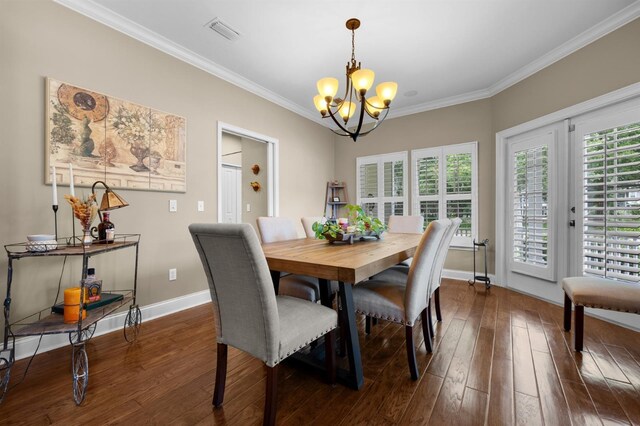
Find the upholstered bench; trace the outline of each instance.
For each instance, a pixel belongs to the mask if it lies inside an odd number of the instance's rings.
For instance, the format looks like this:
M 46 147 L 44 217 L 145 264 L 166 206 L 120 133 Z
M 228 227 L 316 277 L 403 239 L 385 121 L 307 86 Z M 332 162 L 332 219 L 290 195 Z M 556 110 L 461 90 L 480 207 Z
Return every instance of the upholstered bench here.
M 571 277 L 563 279 L 563 289 L 565 293 L 564 316 L 564 330 L 571 331 L 571 320 L 572 302 L 575 306 L 574 320 L 575 324 L 574 338 L 576 351 L 582 351 L 583 347 L 584 313 L 584 307 L 588 307 L 640 314 L 640 284 L 636 284 L 593 277 Z

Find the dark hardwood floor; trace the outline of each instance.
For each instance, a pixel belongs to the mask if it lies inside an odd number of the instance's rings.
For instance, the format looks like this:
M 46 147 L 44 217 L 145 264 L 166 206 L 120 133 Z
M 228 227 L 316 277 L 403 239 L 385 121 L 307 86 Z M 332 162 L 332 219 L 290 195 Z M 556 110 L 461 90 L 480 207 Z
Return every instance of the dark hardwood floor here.
M 446 280 L 440 290 L 444 321 L 436 325 L 435 352 L 427 355 L 417 326 L 416 331 L 420 381 L 410 381 L 404 344 L 404 327 L 382 321 L 365 337 L 362 317 L 359 326 L 366 385 L 359 391 L 325 384 L 322 377 L 287 362 L 280 371 L 278 425 L 423 424 L 500 425 L 521 424 L 574 425 L 591 424 L 640 424 L 640 334 L 593 318 L 585 318 L 585 351 L 578 355 L 572 350 L 570 333 L 562 331 L 562 308 L 497 286 L 487 294 L 482 286 L 469 287 L 465 282 Z M 262 363 L 230 347 L 224 408 L 212 410 L 216 343 L 211 306 L 205 305 L 143 324 L 137 343 L 128 345 L 120 332 L 98 337 L 88 343 L 90 379 L 87 398 L 81 407 L 76 407 L 71 396 L 70 347 L 37 355 L 24 381 L 10 391 L 0 407 L 0 424 L 99 424 L 116 423 L 139 424 L 258 424 L 262 421 L 265 375 Z M 12 370 L 12 386 L 20 380 L 27 361 L 21 359 Z

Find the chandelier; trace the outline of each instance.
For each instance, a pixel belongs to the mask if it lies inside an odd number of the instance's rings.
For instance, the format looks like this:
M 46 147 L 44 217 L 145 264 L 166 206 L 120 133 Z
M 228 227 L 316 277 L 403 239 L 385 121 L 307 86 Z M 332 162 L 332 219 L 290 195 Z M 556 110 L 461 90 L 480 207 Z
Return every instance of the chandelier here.
M 356 63 L 355 54 L 355 30 L 360 27 L 360 21 L 354 17 L 346 21 L 346 26 L 352 33 L 352 54 L 351 59 L 346 66 L 346 88 L 344 96 L 340 98 L 335 97 L 338 91 L 338 80 L 332 77 L 322 78 L 317 82 L 318 94 L 313 98 L 315 106 L 324 118 L 331 117 L 340 130 L 330 129 L 335 133 L 341 136 L 349 136 L 355 142 L 359 136 L 363 136 L 374 130 L 388 115 L 390 104 L 397 92 L 397 82 L 384 82 L 377 85 L 376 90 L 376 96 L 366 98 L 367 92 L 373 85 L 375 73 L 369 69 L 362 69 L 360 62 Z M 362 130 L 365 113 L 375 121 L 373 127 L 363 132 Z M 356 102 L 360 104 L 357 125 L 349 124 L 350 120 L 358 108 Z M 348 129 L 355 129 L 353 132 Z

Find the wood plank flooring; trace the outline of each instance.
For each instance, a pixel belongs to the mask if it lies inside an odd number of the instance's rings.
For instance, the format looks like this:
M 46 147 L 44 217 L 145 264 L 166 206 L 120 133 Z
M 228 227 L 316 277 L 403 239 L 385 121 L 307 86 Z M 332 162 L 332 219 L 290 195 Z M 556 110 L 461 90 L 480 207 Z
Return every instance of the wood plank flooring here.
M 278 425 L 346 425 L 357 424 L 384 425 L 443 424 L 478 425 L 544 424 L 549 425 L 640 424 L 640 334 L 590 317 L 585 317 L 585 351 L 578 355 L 571 348 L 571 334 L 562 331 L 562 308 L 497 286 L 487 294 L 482 286 L 470 287 L 462 281 L 445 280 L 441 289 L 443 321 L 436 324 L 435 353 L 427 355 L 419 327 L 415 327 L 420 381 L 409 380 L 402 326 L 381 322 L 372 328 L 372 333 L 365 337 L 363 318 L 358 321 L 365 379 L 361 391 L 325 384 L 322 377 L 285 362 L 279 377 Z M 70 348 L 64 348 L 37 355 L 24 381 L 10 390 L 0 409 L 0 424 L 208 424 L 261 424 L 265 389 L 265 371 L 260 361 L 230 347 L 224 408 L 213 410 L 211 405 L 215 372 L 215 332 L 211 307 L 205 305 L 143 324 L 137 343 L 127 345 L 120 331 L 94 338 L 87 344 L 90 376 L 87 398 L 81 407 L 76 407 L 71 397 Z M 28 360 L 21 360 L 13 367 L 11 387 L 20 381 Z

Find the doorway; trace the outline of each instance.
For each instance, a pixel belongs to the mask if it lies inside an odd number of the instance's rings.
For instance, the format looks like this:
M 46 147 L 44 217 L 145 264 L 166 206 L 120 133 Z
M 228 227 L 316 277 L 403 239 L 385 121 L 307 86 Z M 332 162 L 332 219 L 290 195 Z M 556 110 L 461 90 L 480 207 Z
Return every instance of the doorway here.
M 218 222 L 231 223 L 248 223 L 255 227 L 257 217 L 264 216 L 277 216 L 278 212 L 278 140 L 267 136 L 263 135 L 222 122 L 218 122 L 217 136 L 218 204 Z

